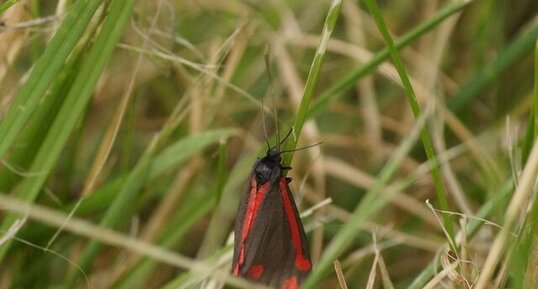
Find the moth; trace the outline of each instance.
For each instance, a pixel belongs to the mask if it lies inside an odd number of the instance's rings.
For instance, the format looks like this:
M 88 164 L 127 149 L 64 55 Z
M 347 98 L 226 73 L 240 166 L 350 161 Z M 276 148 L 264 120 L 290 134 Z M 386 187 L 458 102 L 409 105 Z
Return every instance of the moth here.
M 278 147 L 269 147 L 264 157 L 256 161 L 240 202 L 235 225 L 235 238 L 232 271 L 233 275 L 239 276 L 277 288 L 286 289 L 298 289 L 311 270 L 312 266 L 305 232 L 295 203 L 288 184 L 292 181 L 290 177 L 285 177 L 284 171 L 292 168 L 282 166 L 282 153 Z M 278 140 L 276 145 L 280 146 Z

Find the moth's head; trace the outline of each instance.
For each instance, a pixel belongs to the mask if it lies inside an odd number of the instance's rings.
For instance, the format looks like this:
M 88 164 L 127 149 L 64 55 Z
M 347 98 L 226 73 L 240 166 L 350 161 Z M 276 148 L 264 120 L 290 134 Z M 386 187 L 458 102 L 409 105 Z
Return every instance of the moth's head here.
M 281 152 L 276 148 L 270 148 L 266 153 L 266 154 L 265 158 L 269 160 L 278 163 L 279 165 L 282 159 L 281 156 Z
M 267 152 L 265 156 L 257 161 L 254 167 L 254 174 L 256 178 L 257 183 L 261 185 L 267 182 L 274 182 L 278 180 L 281 176 L 281 160 L 282 160 L 280 152 L 275 148 L 270 148 Z

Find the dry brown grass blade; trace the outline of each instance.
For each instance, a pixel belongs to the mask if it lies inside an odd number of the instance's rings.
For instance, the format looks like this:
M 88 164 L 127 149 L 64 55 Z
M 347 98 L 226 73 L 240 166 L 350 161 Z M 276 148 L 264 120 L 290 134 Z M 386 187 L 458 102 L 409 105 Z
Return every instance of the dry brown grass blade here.
M 375 222 L 366 222 L 363 228 L 358 228 L 366 232 L 370 232 L 373 230 L 379 230 L 383 231 L 386 237 L 395 240 L 400 240 L 401 243 L 411 247 L 432 252 L 437 252 L 440 247 L 444 245 L 444 241 L 440 239 L 438 240 L 427 238 L 419 237 L 409 233 L 405 233 L 394 229 L 389 226 L 376 224 Z M 344 223 L 349 221 L 351 214 L 337 206 L 330 204 L 327 207 L 327 216 L 333 217 Z M 318 203 L 324 201 L 314 194 L 312 188 L 305 184 L 304 189 L 306 193 L 304 197 L 312 203 Z
M 7 108 L 13 94 L 16 91 L 17 85 L 9 85 L 8 79 L 5 77 L 9 76 L 8 71 L 19 54 L 23 51 L 22 49 L 29 36 L 29 32 L 25 30 L 11 30 L 5 31 L 0 28 L 0 93 L 3 97 L 0 97 L 0 114 L 2 114 L 2 110 Z M 2 15 L 2 22 L 8 24 L 21 22 L 30 18 L 30 16 L 24 7 L 31 1 L 23 0 L 17 5 L 13 6 Z M 16 82 L 16 80 L 11 80 L 11 82 Z
M 374 259 L 368 279 L 366 287 L 366 289 L 373 289 L 374 287 L 376 276 L 376 272 L 378 260 L 378 259 L 377 255 Z
M 326 159 L 324 168 L 328 174 L 339 179 L 354 185 L 362 189 L 369 189 L 375 182 L 375 178 L 355 168 L 344 161 L 328 157 Z M 432 217 L 430 212 L 424 207 L 422 203 L 410 196 L 401 192 L 396 192 L 390 202 L 394 205 L 413 215 L 415 215 L 431 225 L 433 228 L 437 228 L 437 223 Z
M 440 284 L 444 278 L 446 278 L 450 272 L 452 272 L 459 266 L 459 262 L 453 262 L 448 266 L 444 267 L 443 270 L 436 274 L 422 289 L 434 289 L 439 288 Z
M 502 229 L 497 235 L 492 245 L 488 256 L 485 262 L 478 280 L 475 289 L 485 289 L 493 275 L 498 263 L 506 248 L 507 242 L 516 226 L 517 221 L 523 212 L 528 211 L 521 209 L 527 207 L 528 201 L 533 193 L 533 191 L 538 175 L 538 142 L 536 142 L 532 149 L 525 167 L 522 173 L 519 184 L 507 208 Z
M 376 252 L 380 257 L 379 258 L 379 268 L 381 276 L 384 286 L 384 288 L 389 289 L 394 289 L 394 286 L 390 278 L 389 272 L 384 260 L 382 256 L 381 255 L 380 250 L 376 243 L 374 243 L 375 248 Z
M 376 250 L 374 250 L 375 252 L 374 256 L 375 256 L 373 261 L 372 264 L 368 279 L 366 289 L 373 289 L 374 287 L 376 276 L 377 269 L 380 255 L 377 253 L 380 253 Z M 375 235 L 374 233 L 374 243 L 376 242 Z
M 341 289 L 348 289 L 348 288 L 343 271 L 342 270 L 341 264 L 339 260 L 335 260 L 334 263 L 335 270 L 339 284 Z
M 22 218 L 24 219 L 18 219 L 11 225 L 9 229 L 0 236 L 0 246 L 6 242 L 7 241 L 13 238 L 24 224 L 26 222 L 26 218 Z

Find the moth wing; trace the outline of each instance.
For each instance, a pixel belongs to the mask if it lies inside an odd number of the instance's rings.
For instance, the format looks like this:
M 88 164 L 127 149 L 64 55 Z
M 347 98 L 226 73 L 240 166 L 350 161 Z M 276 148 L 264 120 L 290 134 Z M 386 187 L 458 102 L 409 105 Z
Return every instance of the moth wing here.
M 246 212 L 247 210 L 249 198 L 249 194 L 251 190 L 251 180 L 245 186 L 242 193 L 241 200 L 239 204 L 238 212 L 236 217 L 234 231 L 234 246 L 235 246 L 233 254 L 233 267 L 235 267 L 238 262 L 239 255 L 239 251 L 238 247 L 241 242 L 241 232 L 244 224 Z
M 283 209 L 286 216 L 286 226 L 290 235 L 287 240 L 293 257 L 289 257 L 290 263 L 290 274 L 286 277 L 284 277 L 282 288 L 289 289 L 297 289 L 304 279 L 310 274 L 312 267 L 309 250 L 308 243 L 302 222 L 292 194 L 287 181 L 282 178 L 279 184 L 281 196 L 283 201 Z
M 283 178 L 276 182 L 272 183 L 267 191 L 249 234 L 245 241 L 245 261 L 240 271 L 240 275 L 279 288 L 285 288 L 285 284 L 291 280 L 298 285 L 308 274 L 311 268 L 300 270 L 296 267 L 297 246 L 293 242 L 293 230 L 298 236 L 300 254 L 305 257 L 310 266 L 310 258 L 308 252 L 305 233 L 292 195 L 286 182 Z M 292 285 L 287 288 L 297 288 Z M 295 221 L 288 219 L 295 217 Z M 291 224 L 295 224 L 294 230 Z
M 257 252 L 262 251 L 267 244 L 265 233 L 267 230 L 271 231 L 277 224 L 272 218 L 271 208 L 279 205 L 274 202 L 279 200 L 273 197 L 277 188 L 276 182 L 272 182 L 256 187 L 255 177 L 251 176 L 249 184 L 245 187 L 239 207 L 235 225 L 234 253 L 232 266 L 235 269 L 238 265 L 242 249 L 244 252 L 243 260 L 239 267 L 238 275 L 247 277 L 252 265 L 253 260 Z M 244 228 L 249 217 L 248 214 L 252 214 L 255 206 L 249 207 L 249 202 L 255 202 L 256 197 L 261 194 L 265 194 L 264 195 L 259 208 L 254 215 L 254 219 L 247 229 Z M 242 235 L 245 229 L 248 232 L 245 240 Z M 266 191 L 262 192 L 264 189 L 267 185 Z M 249 278 L 258 280 L 260 278 Z

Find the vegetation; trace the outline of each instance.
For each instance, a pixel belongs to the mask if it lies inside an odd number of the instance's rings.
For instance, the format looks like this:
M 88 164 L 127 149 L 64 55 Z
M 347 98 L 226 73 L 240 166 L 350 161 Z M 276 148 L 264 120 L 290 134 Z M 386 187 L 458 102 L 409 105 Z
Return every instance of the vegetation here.
M 266 149 L 266 140 L 271 144 L 293 127 L 293 135 L 285 145 L 287 150 L 323 142 L 317 146 L 284 155 L 284 162 L 291 165 L 292 185 L 308 234 L 315 269 L 302 288 L 532 288 L 538 282 L 538 204 L 536 196 L 538 169 L 538 2 L 530 0 L 510 1 L 338 1 L 149 1 L 117 0 L 55 1 L 11 0 L 0 3 L 0 288 L 262 288 L 256 284 L 231 276 L 232 229 L 240 195 L 253 163 Z M 268 56 L 270 69 L 263 62 Z

